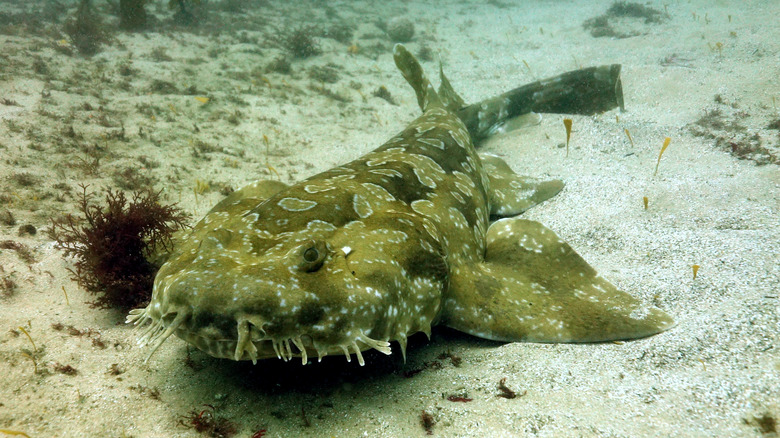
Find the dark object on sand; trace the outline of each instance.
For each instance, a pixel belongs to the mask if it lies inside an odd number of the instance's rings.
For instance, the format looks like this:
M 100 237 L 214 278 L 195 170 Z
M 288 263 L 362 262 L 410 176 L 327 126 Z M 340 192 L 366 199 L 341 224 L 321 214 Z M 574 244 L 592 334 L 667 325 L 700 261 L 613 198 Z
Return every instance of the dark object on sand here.
M 147 303 L 151 296 L 153 281 L 159 265 L 149 260 L 156 250 L 164 250 L 170 247 L 172 232 L 184 227 L 189 217 L 177 207 L 160 205 L 159 192 L 145 191 L 135 192 L 129 201 L 123 192 L 107 191 L 105 199 L 106 207 L 92 204 L 92 194 L 87 193 L 86 186 L 82 186 L 83 190 L 79 200 L 78 207 L 84 217 L 80 219 L 69 214 L 61 221 L 54 221 L 48 232 L 66 257 L 72 256 L 76 258 L 75 269 L 71 269 L 72 278 L 88 291 L 100 295 L 94 303 L 97 307 L 126 309 Z
M 119 7 L 120 27 L 125 30 L 138 30 L 144 28 L 147 22 L 147 14 L 144 7 L 146 0 L 119 0 Z
M 607 10 L 603 15 L 598 16 L 588 19 L 583 22 L 583 27 L 590 32 L 593 37 L 626 38 L 643 34 L 648 32 L 644 28 L 648 25 L 659 24 L 671 17 L 667 13 L 639 3 L 622 1 L 615 1 Z
M 110 38 L 108 30 L 105 26 L 97 13 L 92 6 L 91 0 L 81 0 L 78 8 L 76 14 L 68 19 L 64 25 L 64 30 L 80 53 L 86 56 L 91 56 L 95 54 L 99 51 L 101 45 L 108 42 Z

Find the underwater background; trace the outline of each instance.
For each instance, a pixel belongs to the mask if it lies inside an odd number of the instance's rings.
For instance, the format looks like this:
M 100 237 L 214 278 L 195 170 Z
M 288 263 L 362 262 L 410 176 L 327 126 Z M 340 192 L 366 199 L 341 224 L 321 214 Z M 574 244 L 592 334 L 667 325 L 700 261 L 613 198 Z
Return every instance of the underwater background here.
M 780 402 L 780 57 L 780 1 L 760 1 L 407 1 L 123 0 L 1 1 L 0 15 L 0 436 L 63 437 L 332 436 L 336 437 L 479 436 L 776 436 Z M 639 341 L 579 345 L 490 342 L 443 328 L 411 337 L 406 357 L 365 352 L 365 367 L 338 355 L 305 365 L 270 358 L 255 364 L 213 358 L 172 337 L 147 363 L 123 307 L 107 307 L 89 283 L 73 281 L 78 260 L 65 256 L 50 227 L 83 215 L 84 190 L 95 205 L 104 205 L 107 193 L 157 193 L 159 204 L 175 204 L 193 223 L 230 192 L 260 178 L 291 183 L 349 161 L 381 145 L 420 114 L 415 96 L 393 64 L 392 47 L 403 42 L 434 78 L 440 61 L 455 90 L 468 102 L 476 102 L 530 82 L 588 66 L 621 63 L 625 108 L 591 116 L 544 115 L 540 123 L 490 137 L 480 149 L 503 157 L 518 174 L 562 179 L 567 185 L 557 197 L 523 214 L 553 229 L 613 284 L 676 318 L 676 328 Z M 572 119 L 568 156 L 563 118 Z

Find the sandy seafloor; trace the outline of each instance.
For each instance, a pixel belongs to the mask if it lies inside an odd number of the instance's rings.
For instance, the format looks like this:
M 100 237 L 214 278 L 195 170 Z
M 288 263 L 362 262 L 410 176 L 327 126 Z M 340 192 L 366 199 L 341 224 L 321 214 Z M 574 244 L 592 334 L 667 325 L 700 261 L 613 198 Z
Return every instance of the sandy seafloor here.
M 61 29 L 75 2 L 0 2 L 0 129 L 0 212 L 15 217 L 0 224 L 1 238 L 28 245 L 34 260 L 29 264 L 15 250 L 0 250 L 1 276 L 15 284 L 0 295 L 0 429 L 24 432 L 31 437 L 195 437 L 201 434 L 180 424 L 190 412 L 207 410 L 234 423 L 241 438 L 265 428 L 267 436 L 400 437 L 425 435 L 420 418 L 422 410 L 432 414 L 434 436 L 773 436 L 772 423 L 780 414 L 780 181 L 777 122 L 780 103 L 780 2 L 774 1 L 652 1 L 647 4 L 670 14 L 660 25 L 631 19 L 619 24 L 639 34 L 628 38 L 594 38 L 581 23 L 604 12 L 611 2 L 562 1 L 314 2 L 249 2 L 235 11 L 212 0 L 196 27 L 174 26 L 166 6 L 156 1 L 147 7 L 155 18 L 147 32 L 118 33 L 92 57 L 79 56 Z M 173 337 L 146 363 L 122 312 L 95 309 L 87 303 L 95 299 L 68 278 L 73 261 L 64 259 L 43 230 L 52 218 L 75 210 L 74 200 L 82 182 L 94 190 L 150 184 L 197 219 L 222 197 L 220 190 L 271 176 L 270 165 L 289 183 L 357 157 L 381 144 L 419 115 L 414 96 L 392 63 L 392 42 L 375 23 L 399 16 L 411 19 L 417 32 L 408 46 L 415 54 L 424 44 L 440 55 L 451 82 L 469 103 L 538 79 L 588 65 L 622 63 L 626 112 L 574 117 L 569 157 L 565 157 L 562 115 L 546 115 L 540 125 L 510 132 L 484 142 L 482 150 L 503 156 L 518 173 L 561 178 L 567 186 L 558 196 L 525 214 L 553 229 L 612 283 L 673 315 L 679 325 L 660 335 L 632 342 L 589 345 L 550 345 L 489 342 L 444 329 L 412 338 L 405 365 L 396 347 L 393 355 L 367 354 L 365 368 L 335 356 L 307 366 L 270 359 L 255 365 L 212 358 L 188 347 Z M 273 38 L 305 25 L 317 33 L 338 23 L 355 29 L 346 42 L 320 37 L 321 55 L 291 61 L 291 74 L 267 72 L 264 67 L 285 52 Z M 309 77 L 311 67 L 334 63 L 338 81 L 327 84 Z M 511 399 L 497 397 L 499 380 L 523 396 Z M 99 14 L 114 29 L 117 21 L 107 5 L 98 1 Z M 673 139 L 653 177 L 658 151 L 666 136 Z M 90 334 L 78 337 L 52 327 L 56 322 Z M 372 95 L 384 84 L 398 105 Z M 39 233 L 18 235 L 23 225 L 33 225 Z M 447 395 L 471 397 L 471 402 L 450 402 Z M 195 199 L 198 180 L 210 187 Z M 64 364 L 74 368 L 75 376 L 56 371 Z M 154 80 L 168 81 L 173 87 L 151 87 Z M 436 61 L 422 62 L 433 77 Z M 35 339 L 35 351 L 19 326 Z M 696 123 L 706 113 L 719 119 Z M 458 366 L 441 354 L 459 356 Z M 701 266 L 694 280 L 691 265 Z

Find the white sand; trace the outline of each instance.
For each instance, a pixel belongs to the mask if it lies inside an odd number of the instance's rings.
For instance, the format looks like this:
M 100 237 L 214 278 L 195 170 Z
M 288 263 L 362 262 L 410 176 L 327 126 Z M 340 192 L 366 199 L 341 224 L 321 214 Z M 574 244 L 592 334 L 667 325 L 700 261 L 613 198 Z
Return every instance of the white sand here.
M 358 55 L 347 55 L 347 45 L 322 38 L 323 55 L 292 62 L 294 75 L 262 74 L 270 83 L 247 74 L 282 53 L 265 42 L 270 28 L 330 22 L 318 1 L 295 10 L 279 6 L 254 8 L 241 17 L 213 11 L 212 21 L 259 22 L 242 43 L 234 32 L 194 34 L 158 24 L 159 33 L 116 34 L 116 42 L 89 59 L 55 51 L 60 35 L 16 28 L 17 35 L 0 35 L 0 96 L 19 105 L 0 105 L 0 212 L 11 210 L 18 224 L 0 226 L 1 237 L 29 245 L 36 260 L 30 266 L 13 250 L 0 250 L 1 275 L 19 285 L 13 296 L 0 298 L 0 429 L 26 432 L 30 437 L 184 437 L 201 435 L 178 423 L 191 411 L 210 410 L 236 424 L 242 438 L 267 428 L 267 436 L 405 437 L 425 435 L 419 419 L 423 410 L 433 415 L 435 436 L 761 436 L 757 417 L 780 417 L 780 217 L 780 175 L 777 164 L 757 165 L 715 145 L 715 140 L 693 135 L 690 125 L 711 108 L 742 116 L 738 121 L 777 156 L 779 131 L 767 129 L 780 104 L 780 3 L 774 0 L 739 2 L 694 0 L 668 2 L 669 22 L 636 27 L 647 34 L 625 39 L 593 38 L 580 26 L 584 19 L 603 13 L 609 2 L 524 2 L 504 9 L 478 2 L 390 2 L 369 6 L 352 2 L 329 2 L 347 23 L 357 24 Z M 562 178 L 568 186 L 559 196 L 525 214 L 555 230 L 612 283 L 673 315 L 679 324 L 667 333 L 624 344 L 575 345 L 499 344 L 441 329 L 429 344 L 422 335 L 411 343 L 405 366 L 398 356 L 368 355 L 365 368 L 333 356 L 314 366 L 270 360 L 254 366 L 190 353 L 197 370 L 186 365 L 187 347 L 183 341 L 171 338 L 146 365 L 122 313 L 90 308 L 92 297 L 68 279 L 72 260 L 64 260 L 43 232 L 18 238 L 17 227 L 30 223 L 41 231 L 53 216 L 74 211 L 73 197 L 80 182 L 96 188 L 117 186 L 110 175 L 129 166 L 139 168 L 141 155 L 161 166 L 143 171 L 167 197 L 198 218 L 221 198 L 220 185 L 237 186 L 269 175 L 266 162 L 291 182 L 359 156 L 380 144 L 418 115 L 413 94 L 393 65 L 389 46 L 373 21 L 402 14 L 414 20 L 418 34 L 408 46 L 416 53 L 421 41 L 440 53 L 451 81 L 468 102 L 488 97 L 538 78 L 589 65 L 622 63 L 627 112 L 575 118 L 570 154 L 564 158 L 562 116 L 546 115 L 542 124 L 488 140 L 482 150 L 502 155 L 519 173 Z M 352 102 L 338 103 L 309 89 L 308 67 L 329 62 L 338 64 L 341 80 L 324 86 L 349 97 Z M 152 79 L 170 80 L 182 90 L 191 85 L 213 100 L 205 106 L 190 95 L 149 93 Z M 86 176 L 76 162 L 88 158 L 81 145 L 95 145 L 105 151 L 98 176 Z M 97 335 L 77 337 L 51 327 L 55 322 L 97 332 L 107 348 L 92 346 Z M 199 160 L 190 152 L 199 140 L 225 149 Z M 498 398 L 498 382 L 503 378 L 522 398 Z M 396 107 L 370 94 L 384 84 L 399 103 Z M 658 152 L 665 136 L 673 138 L 653 178 Z M 31 66 L 38 56 L 47 63 L 50 74 L 35 74 Z M 196 180 L 207 182 L 215 189 L 194 199 Z M 389 48 L 375 59 L 364 54 L 377 41 Z M 133 75 L 124 78 L 117 70 L 132 54 Z M 75 189 L 60 203 L 56 198 L 58 182 Z M 172 61 L 154 61 L 151 51 L 164 46 Z M 19 172 L 39 177 L 31 186 L 19 185 Z M 437 356 L 448 352 L 463 358 L 459 367 Z M 55 371 L 57 363 L 78 369 L 75 377 Z M 110 139 L 122 122 L 129 141 Z M 0 12 L 20 12 L 19 5 L 3 2 Z M 62 134 L 70 125 L 82 138 L 73 141 Z M 474 399 L 466 403 L 447 401 L 454 394 Z M 139 105 L 154 105 L 154 117 L 137 109 Z M 242 113 L 238 126 L 226 120 L 235 111 Z M 663 66 L 660 61 L 676 53 L 676 64 Z M 365 101 L 348 82 L 360 81 Z M 270 139 L 271 154 L 266 156 L 262 134 Z M 118 376 L 107 373 L 114 363 L 124 372 Z M 169 13 L 161 6 L 150 8 L 164 18 Z M 35 339 L 36 353 L 19 327 Z M 36 356 L 39 373 L 34 374 L 30 353 Z M 427 61 L 425 67 L 432 76 L 437 65 Z M 697 279 L 691 278 L 693 264 L 700 265 Z M 630 146 L 623 129 L 631 132 L 635 146 Z M 719 133 L 737 139 L 740 134 L 726 130 Z M 97 123 L 104 113 L 111 128 Z M 718 93 L 726 104 L 713 102 Z

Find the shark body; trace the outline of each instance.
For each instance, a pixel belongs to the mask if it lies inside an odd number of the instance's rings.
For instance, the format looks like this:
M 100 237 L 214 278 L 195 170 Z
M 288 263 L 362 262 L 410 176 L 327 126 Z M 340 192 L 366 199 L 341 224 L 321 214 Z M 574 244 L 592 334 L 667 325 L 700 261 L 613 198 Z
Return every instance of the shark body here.
M 623 105 L 618 66 L 595 67 L 535 83 L 466 107 L 443 75 L 438 92 L 430 85 L 416 59 L 400 44 L 394 50 L 395 63 L 415 90 L 423 114 L 382 146 L 360 158 L 289 186 L 277 182 L 259 181 L 238 190 L 216 205 L 181 241 L 156 276 L 152 301 L 146 308 L 132 311 L 127 321 L 146 326 L 139 343 L 153 345 L 152 354 L 172 333 L 215 357 L 254 361 L 275 356 L 285 360 L 341 353 L 364 364 L 361 352 L 372 348 L 390 355 L 390 342 L 397 341 L 405 357 L 407 337 L 420 331 L 430 335 L 432 325 L 443 324 L 476 336 L 501 341 L 560 342 L 591 342 L 646 337 L 671 327 L 674 321 L 660 309 L 642 307 L 638 301 L 600 277 L 573 249 L 540 223 L 511 217 L 555 195 L 564 186 L 560 180 L 540 180 L 518 176 L 498 157 L 478 154 L 472 140 L 484 138 L 512 118 L 530 111 L 591 113 Z

